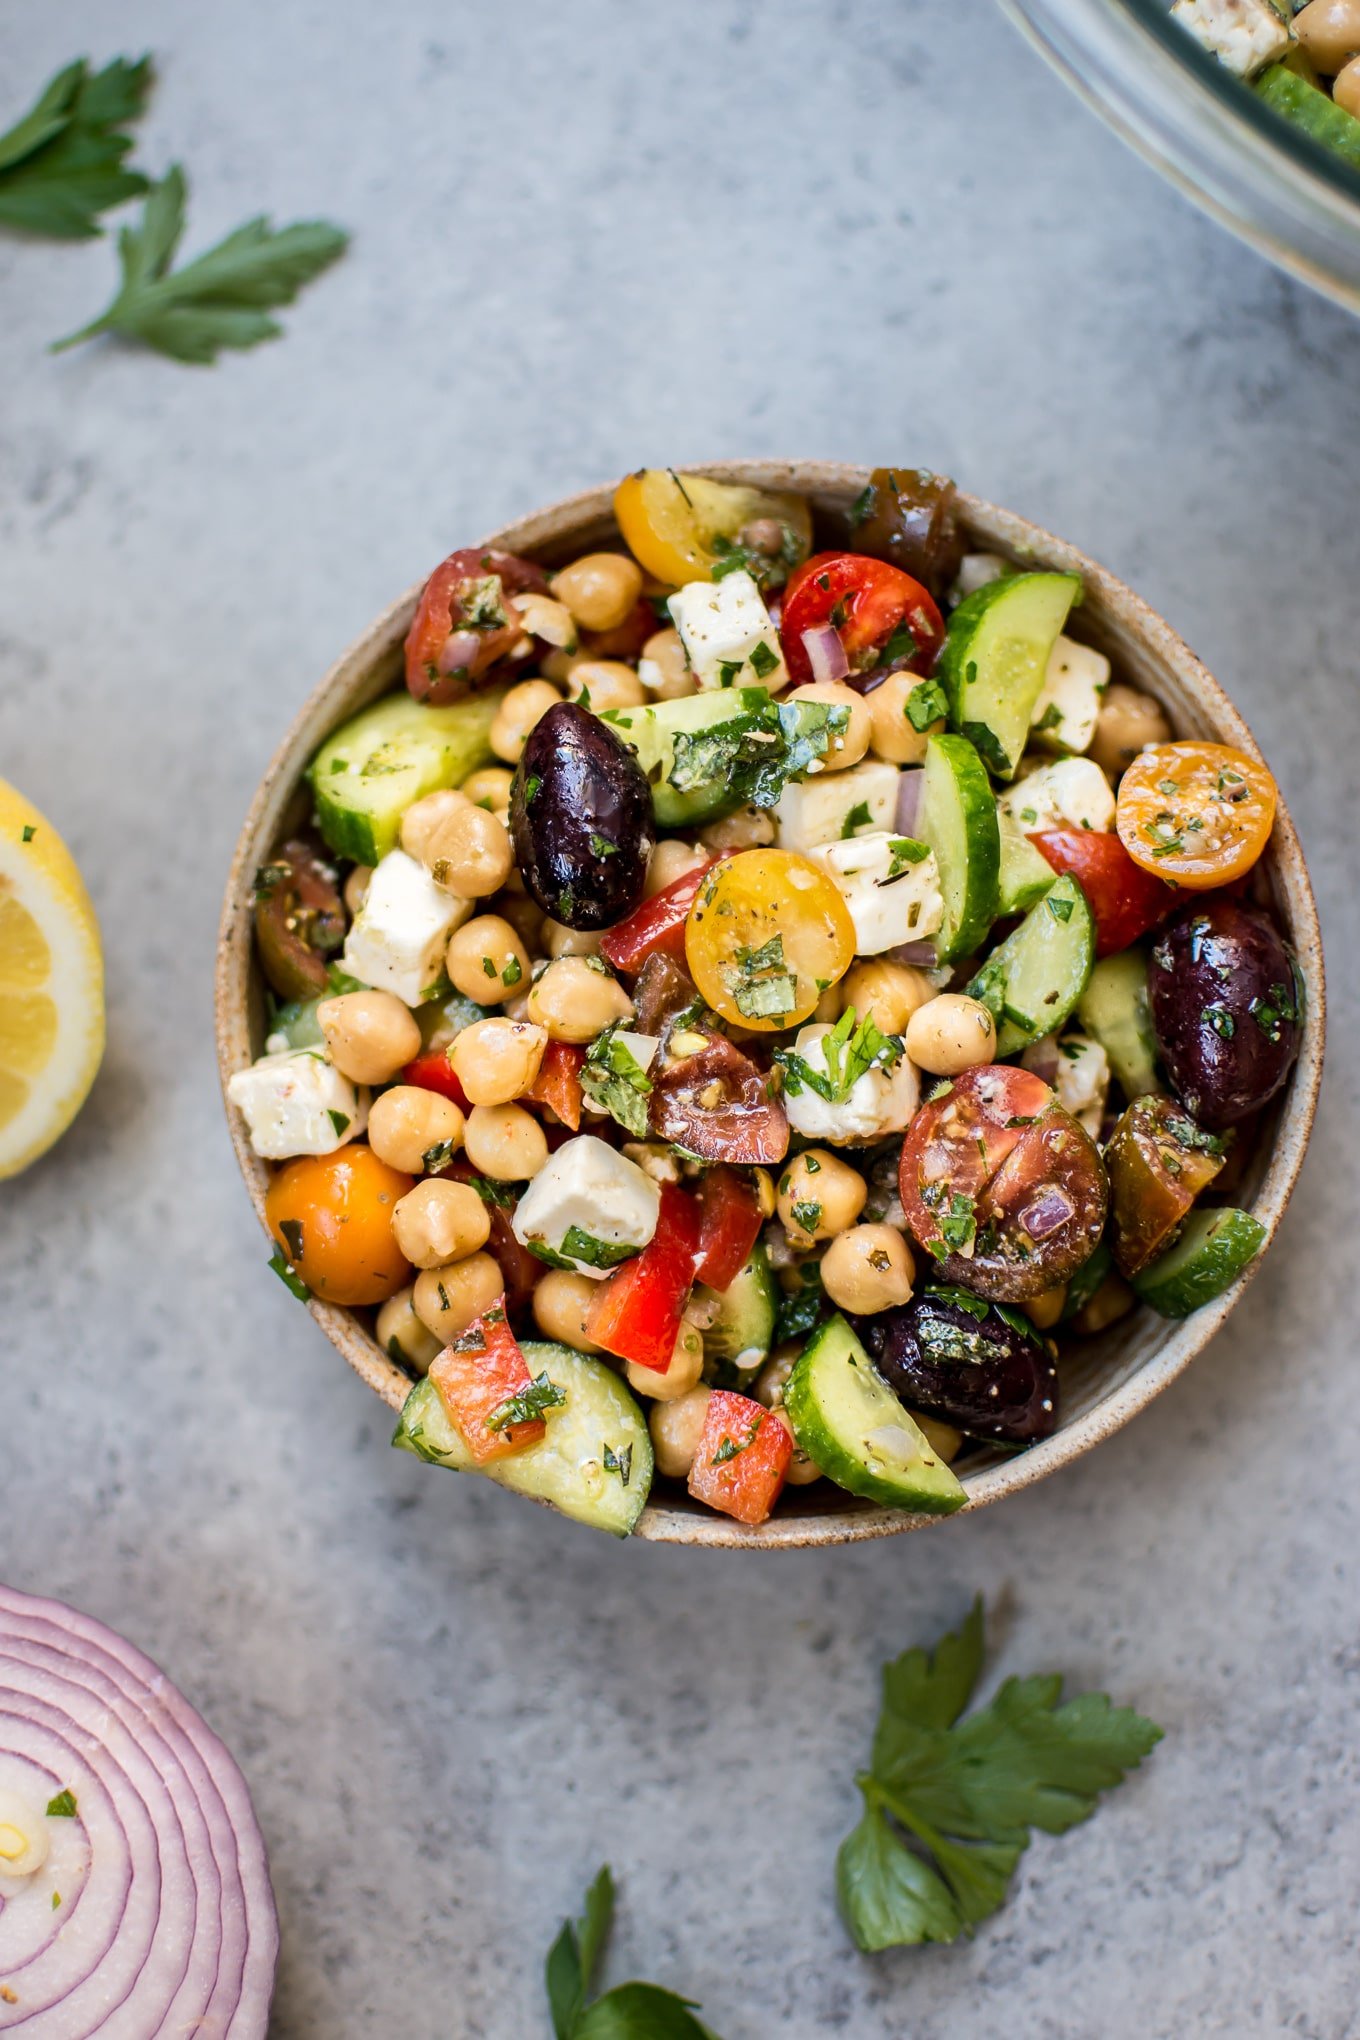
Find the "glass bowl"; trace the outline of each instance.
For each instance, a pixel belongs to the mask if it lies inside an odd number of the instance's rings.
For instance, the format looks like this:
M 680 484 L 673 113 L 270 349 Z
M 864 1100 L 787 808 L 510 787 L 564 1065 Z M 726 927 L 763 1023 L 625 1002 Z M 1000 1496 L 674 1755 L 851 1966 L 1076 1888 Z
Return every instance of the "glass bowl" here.
M 1214 217 L 1286 269 L 1349 309 L 1360 310 L 1360 172 L 1280 116 L 1169 17 L 1169 0 L 999 0 L 1004 10 L 1074 89 L 1128 142 Z

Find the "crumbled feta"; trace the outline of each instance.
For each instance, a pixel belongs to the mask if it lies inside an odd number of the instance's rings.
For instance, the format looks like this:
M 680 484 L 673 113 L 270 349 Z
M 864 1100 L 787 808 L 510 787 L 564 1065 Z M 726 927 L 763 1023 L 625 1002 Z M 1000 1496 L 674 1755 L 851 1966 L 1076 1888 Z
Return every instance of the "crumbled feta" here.
M 682 587 L 668 599 L 668 608 L 700 690 L 760 685 L 775 693 L 788 683 L 779 637 L 752 574 L 739 569 L 714 582 L 695 581 Z
M 999 796 L 997 805 L 1027 834 L 1065 827 L 1077 827 L 1107 833 L 1115 824 L 1116 797 L 1105 774 L 1092 759 L 1071 756 L 1037 768 Z
M 390 991 L 412 1008 L 423 1003 L 443 974 L 445 949 L 450 935 L 470 917 L 473 904 L 440 888 L 423 865 L 399 848 L 385 856 L 373 871 L 362 906 L 350 929 L 342 958 L 342 969 L 368 987 Z
M 1032 740 L 1044 748 L 1067 754 L 1085 753 L 1093 739 L 1105 689 L 1111 677 L 1110 660 L 1094 649 L 1060 634 L 1050 656 L 1043 685 L 1030 721 Z
M 588 1277 L 603 1280 L 617 1263 L 608 1250 L 620 1247 L 639 1253 L 654 1236 L 660 1207 L 660 1189 L 643 1170 L 595 1135 L 581 1135 L 563 1144 L 531 1181 L 519 1201 L 511 1226 L 516 1236 L 530 1251 L 542 1246 Z M 590 1259 L 563 1247 L 572 1232 Z M 592 1253 L 597 1244 L 604 1252 Z
M 797 1091 L 785 1088 L 784 1103 L 791 1127 L 806 1138 L 831 1144 L 864 1144 L 892 1131 L 904 1130 L 919 1105 L 919 1077 L 914 1067 L 903 1054 L 891 1072 L 875 1067 L 858 1077 L 843 1100 L 831 1102 L 807 1085 Z M 834 1031 L 828 1023 L 804 1025 L 797 1035 L 793 1050 L 820 1075 L 827 1075 L 824 1041 Z
M 830 876 L 841 892 L 854 925 L 857 955 L 870 955 L 935 934 L 942 925 L 944 910 L 937 862 L 933 851 L 917 862 L 908 862 L 894 846 L 905 841 L 884 830 L 808 849 L 807 856 Z
M 1105 1110 L 1111 1078 L 1110 1066 L 1104 1046 L 1081 1033 L 1069 1033 L 1057 1041 L 1057 1071 L 1049 1076 L 1053 1044 L 1049 1041 L 1033 1044 L 1021 1060 L 1029 1067 L 1038 1067 L 1040 1073 L 1048 1076 L 1060 1105 L 1078 1120 L 1093 1139 L 1098 1137 Z
M 357 1088 L 334 1068 L 319 1049 L 290 1049 L 262 1057 L 254 1065 L 230 1077 L 227 1097 L 244 1115 L 255 1152 L 264 1159 L 281 1160 L 300 1155 L 329 1155 L 364 1130 L 367 1119 L 367 1092 Z
M 964 554 L 950 594 L 951 600 L 956 604 L 985 586 L 1014 570 L 1010 561 L 998 554 L 987 552 Z
M 878 759 L 867 759 L 852 767 L 791 782 L 785 787 L 773 811 L 780 847 L 801 852 L 822 844 L 841 840 L 847 833 L 891 830 L 894 824 L 901 776 L 898 766 Z
M 1236 75 L 1247 80 L 1286 53 L 1295 39 L 1290 27 L 1269 0 L 1176 0 L 1170 13 L 1198 42 Z

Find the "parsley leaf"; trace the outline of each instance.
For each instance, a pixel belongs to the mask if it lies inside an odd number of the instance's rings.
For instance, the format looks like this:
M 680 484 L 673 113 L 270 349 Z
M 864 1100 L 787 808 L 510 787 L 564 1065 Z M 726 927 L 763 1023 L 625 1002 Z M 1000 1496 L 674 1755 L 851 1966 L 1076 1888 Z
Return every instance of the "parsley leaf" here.
M 170 269 L 183 229 L 187 187 L 182 169 L 176 164 L 148 193 L 139 227 L 121 228 L 118 243 L 123 280 L 112 304 L 97 320 L 55 344 L 57 352 L 106 331 L 116 331 L 185 363 L 210 364 L 223 348 L 246 348 L 278 335 L 281 329 L 268 311 L 293 301 L 301 287 L 339 257 L 347 245 L 348 235 L 326 222 L 307 220 L 276 231 L 262 215 L 252 219 L 179 270 Z
M 155 76 L 149 56 L 133 62 L 118 58 L 93 75 L 82 58 L 52 77 L 29 112 L 0 138 L 0 224 L 56 238 L 89 238 L 99 234 L 98 214 L 148 190 L 148 179 L 123 164 L 134 143 L 120 128 L 141 115 Z
M 46 1807 L 46 1813 L 49 1818 L 74 1818 L 77 1814 L 77 1800 L 75 1794 L 68 1789 L 64 1789 L 49 1801 Z
M 582 1918 L 565 1921 L 548 1954 L 544 1975 L 555 2040 L 718 2040 L 694 2015 L 691 2002 L 655 1985 L 635 1981 L 620 1985 L 587 2004 L 587 1997 L 600 1962 L 613 1918 L 615 1889 L 611 1873 L 605 1865 L 587 1891 Z
M 277 1248 L 267 1264 L 280 1278 L 296 1299 L 305 1302 L 310 1301 L 312 1293 L 306 1284 L 295 1272 L 285 1259 L 281 1250 Z
M 861 1077 L 875 1067 L 890 1072 L 900 1060 L 903 1050 L 899 1037 L 883 1035 L 870 1015 L 858 1024 L 854 1007 L 849 1007 L 829 1033 L 821 1037 L 816 1046 L 824 1068 L 818 1069 L 814 1063 L 796 1050 L 776 1049 L 774 1059 L 782 1071 L 785 1090 L 795 1097 L 807 1088 L 833 1105 L 844 1102 Z
M 983 1615 L 979 1600 L 958 1632 L 942 1639 L 933 1654 L 914 1648 L 883 1668 L 883 1702 L 868 1770 L 857 1779 L 864 1802 L 864 1815 L 837 1855 L 837 1885 L 842 1909 L 856 1943 L 864 1950 L 957 1939 L 999 1908 L 1034 1827 L 1055 1835 L 1090 1816 L 1100 1792 L 1119 1784 L 1161 1738 L 1161 1729 L 1129 1708 L 1113 1708 L 1103 1694 L 1083 1694 L 1063 1703 L 1060 1675 L 1007 1679 L 989 1703 L 964 1716 L 983 1664 Z
M 915 731 L 924 732 L 934 722 L 948 717 L 949 707 L 948 700 L 941 682 L 933 678 L 924 681 L 907 695 L 904 713 Z
M 612 1023 L 592 1043 L 580 1072 L 580 1081 L 584 1094 L 637 1138 L 645 1138 L 648 1130 L 648 1099 L 653 1087 L 645 1071 L 625 1042 L 618 1038 L 618 1023 Z
M 566 1391 L 548 1377 L 547 1372 L 541 1372 L 523 1389 L 498 1406 L 486 1419 L 486 1428 L 497 1432 L 516 1425 L 532 1422 L 541 1418 L 547 1410 L 564 1405 L 567 1399 Z
M 780 1292 L 774 1338 L 776 1343 L 807 1337 L 826 1313 L 827 1307 L 818 1260 L 807 1260 L 798 1271 L 799 1286 L 790 1293 Z
M 846 815 L 839 834 L 842 840 L 853 838 L 860 829 L 872 828 L 873 816 L 868 801 L 862 801 L 853 806 Z

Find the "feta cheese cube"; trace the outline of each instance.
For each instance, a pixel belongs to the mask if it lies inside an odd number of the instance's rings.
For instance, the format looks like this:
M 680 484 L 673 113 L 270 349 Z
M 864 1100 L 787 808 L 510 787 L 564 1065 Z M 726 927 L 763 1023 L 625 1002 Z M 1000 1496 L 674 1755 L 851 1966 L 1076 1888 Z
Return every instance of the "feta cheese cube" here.
M 695 581 L 684 586 L 669 598 L 668 608 L 700 690 L 761 685 L 773 693 L 782 689 L 789 681 L 777 633 L 757 584 L 749 571 L 737 570 L 714 582 Z
M 1285 55 L 1295 39 L 1290 27 L 1269 0 L 1176 0 L 1170 12 L 1195 39 L 1231 71 L 1245 80 L 1253 77 L 1266 66 Z
M 937 861 L 932 851 L 916 863 L 906 862 L 893 845 L 903 841 L 885 830 L 811 848 L 806 855 L 830 876 L 841 892 L 854 923 L 857 955 L 870 955 L 935 934 L 942 924 L 944 912 Z
M 342 969 L 368 987 L 390 991 L 412 1008 L 422 1004 L 443 973 L 445 949 L 450 935 L 470 917 L 473 905 L 438 886 L 422 864 L 398 848 L 389 853 L 374 869 L 363 904 L 350 929 L 342 958 Z
M 907 1126 L 919 1104 L 919 1075 L 904 1054 L 891 1072 L 878 1068 L 864 1072 L 854 1083 L 844 1100 L 835 1102 L 824 1099 L 811 1086 L 795 1091 L 785 1086 L 784 1102 L 790 1125 L 807 1138 L 831 1144 L 863 1144 Z M 801 1028 L 794 1044 L 795 1052 L 821 1075 L 827 1074 L 824 1041 L 833 1031 L 831 1025 L 815 1024 Z
M 532 1251 L 542 1248 L 588 1278 L 604 1279 L 621 1258 L 641 1251 L 654 1236 L 660 1207 L 660 1189 L 642 1169 L 594 1135 L 580 1135 L 562 1145 L 533 1179 L 519 1201 L 512 1224 L 515 1236 Z
M 964 554 L 960 562 L 956 578 L 950 593 L 951 600 L 956 604 L 990 583 L 1015 570 L 1010 561 L 998 554 L 987 552 Z
M 848 769 L 823 773 L 787 784 L 773 810 L 780 847 L 802 853 L 820 844 L 841 840 L 846 831 L 891 831 L 895 822 L 900 776 L 898 766 L 876 759 L 867 759 Z
M 1029 1067 L 1036 1067 L 1051 1083 L 1060 1105 L 1075 1117 L 1093 1139 L 1098 1139 L 1112 1076 L 1105 1047 L 1081 1033 L 1069 1033 L 1057 1042 L 1057 1073 L 1048 1074 L 1053 1045 L 1048 1040 L 1032 1045 L 1021 1060 Z
M 1111 677 L 1110 660 L 1094 649 L 1060 634 L 1050 656 L 1043 685 L 1031 718 L 1032 741 L 1044 748 L 1067 754 L 1085 753 L 1093 738 L 1105 688 Z
M 998 810 L 1008 815 L 1026 835 L 1063 827 L 1079 827 L 1106 833 L 1114 827 L 1116 805 L 1114 792 L 1101 768 L 1092 759 L 1071 756 L 1042 766 L 1007 789 L 998 799 Z
M 228 1098 L 244 1115 L 253 1148 L 262 1158 L 273 1160 L 332 1153 L 363 1131 L 367 1121 L 368 1096 L 334 1068 L 319 1049 L 289 1049 L 264 1056 L 249 1068 L 233 1074 L 228 1083 Z

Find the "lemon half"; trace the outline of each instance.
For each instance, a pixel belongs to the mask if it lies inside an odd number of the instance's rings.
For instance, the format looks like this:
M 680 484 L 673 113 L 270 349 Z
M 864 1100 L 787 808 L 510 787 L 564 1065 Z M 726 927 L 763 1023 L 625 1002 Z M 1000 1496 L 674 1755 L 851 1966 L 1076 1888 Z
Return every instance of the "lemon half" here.
M 102 1058 L 105 1036 L 102 954 L 97 919 L 75 862 L 54 827 L 14 789 L 0 780 L 0 1179 L 16 1174 L 45 1152 L 68 1127 L 88 1095 Z

